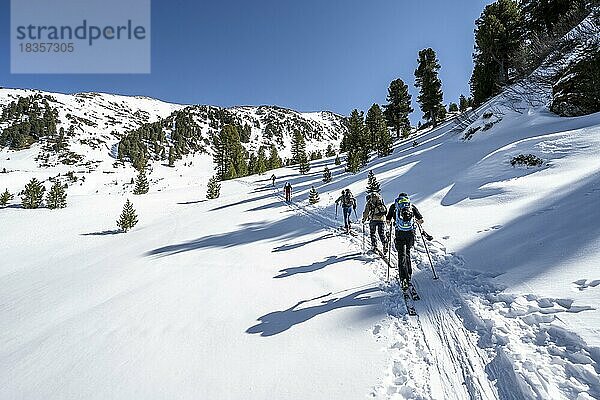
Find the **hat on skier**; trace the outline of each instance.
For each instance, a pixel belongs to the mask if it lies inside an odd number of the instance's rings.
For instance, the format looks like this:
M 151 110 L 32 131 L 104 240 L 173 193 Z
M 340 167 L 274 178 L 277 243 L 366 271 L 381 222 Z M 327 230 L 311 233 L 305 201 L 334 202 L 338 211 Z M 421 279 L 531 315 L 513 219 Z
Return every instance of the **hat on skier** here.
M 409 207 L 410 205 L 410 199 L 407 193 L 403 192 L 401 192 L 398 196 L 398 197 L 397 201 L 399 206 L 403 208 L 405 207 Z

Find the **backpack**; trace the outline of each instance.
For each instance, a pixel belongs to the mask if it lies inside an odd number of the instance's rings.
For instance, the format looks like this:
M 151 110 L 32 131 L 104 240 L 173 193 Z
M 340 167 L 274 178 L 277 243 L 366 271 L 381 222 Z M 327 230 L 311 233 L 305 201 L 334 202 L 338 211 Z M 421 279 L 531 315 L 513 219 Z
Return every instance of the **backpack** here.
M 409 198 L 407 197 L 396 198 L 395 204 L 396 214 L 396 230 L 403 231 L 411 231 L 415 229 L 414 222 L 414 217 L 413 208 Z
M 373 194 L 372 196 L 373 216 L 376 217 L 381 217 L 386 215 L 387 213 L 387 209 L 384 203 L 382 198 L 380 196 Z
M 346 192 L 345 192 L 342 198 L 342 206 L 347 207 L 353 206 L 353 199 L 352 194 L 348 191 Z

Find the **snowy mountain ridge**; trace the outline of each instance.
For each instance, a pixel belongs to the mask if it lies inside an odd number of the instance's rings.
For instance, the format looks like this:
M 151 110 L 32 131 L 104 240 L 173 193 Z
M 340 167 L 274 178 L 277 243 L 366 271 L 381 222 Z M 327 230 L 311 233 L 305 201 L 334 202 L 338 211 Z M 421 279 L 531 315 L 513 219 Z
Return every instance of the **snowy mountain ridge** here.
M 244 145 L 249 152 L 257 152 L 259 147 L 274 145 L 283 157 L 290 157 L 290 137 L 296 129 L 305 135 L 308 151 L 323 150 L 330 144 L 336 149 L 346 128 L 343 117 L 328 111 L 314 112 L 299 112 L 275 106 L 242 106 L 227 108 L 211 106 L 173 104 L 142 96 L 126 96 L 101 93 L 87 93 L 65 94 L 23 89 L 0 89 L 0 113 L 12 103 L 16 103 L 20 99 L 31 98 L 34 103 L 47 102 L 50 108 L 56 111 L 56 130 L 66 131 L 65 140 L 72 153 L 65 164 L 93 169 L 95 164 L 110 161 L 107 155 L 115 161 L 117 154 L 117 145 L 124 135 L 147 124 L 164 121 L 163 129 L 168 141 L 161 143 L 163 154 L 150 157 L 150 161 L 165 161 L 164 147 L 172 145 L 168 140 L 171 131 L 176 127 L 175 120 L 183 114 L 191 117 L 197 131 L 192 139 L 201 143 L 200 153 L 212 154 L 211 136 L 217 133 L 225 123 L 234 123 L 241 129 L 247 130 L 247 137 Z M 40 168 L 56 166 L 59 162 L 53 154 L 44 154 L 42 146 L 49 138 L 43 137 L 33 143 L 31 149 L 41 161 L 37 164 Z M 0 132 L 13 124 L 27 120 L 18 116 L 0 122 Z

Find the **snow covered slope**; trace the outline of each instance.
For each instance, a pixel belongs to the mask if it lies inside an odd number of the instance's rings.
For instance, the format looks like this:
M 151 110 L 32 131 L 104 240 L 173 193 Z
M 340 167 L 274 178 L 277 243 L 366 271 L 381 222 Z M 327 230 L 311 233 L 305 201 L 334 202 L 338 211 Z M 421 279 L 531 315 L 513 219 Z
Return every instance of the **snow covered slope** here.
M 267 175 L 225 182 L 219 200 L 205 201 L 201 159 L 193 159 L 193 168 L 155 167 L 151 194 L 133 197 L 127 185 L 111 191 L 110 179 L 130 180 L 124 173 L 104 174 L 101 168 L 88 173 L 81 187 L 69 187 L 69 207 L 62 210 L 23 210 L 16 199 L 0 212 L 0 398 L 68 399 L 83 398 L 250 398 L 412 398 L 587 399 L 600 397 L 600 300 L 600 208 L 600 113 L 578 118 L 558 118 L 540 107 L 519 113 L 492 103 L 470 115 L 467 125 L 456 120 L 397 144 L 391 156 L 375 159 L 357 175 L 346 173 L 330 159 L 315 161 L 307 176 L 287 167 L 277 171 L 277 189 L 270 188 Z M 381 184 L 383 197 L 389 204 L 400 191 L 407 191 L 425 216 L 425 227 L 436 239 L 429 243 L 433 264 L 442 279 L 433 281 L 424 245 L 419 237 L 413 257 L 416 268 L 414 278 L 422 299 L 415 303 L 419 317 L 408 317 L 396 283 L 386 281 L 386 264 L 362 253 L 362 238 L 340 235 L 334 202 L 342 188 L 350 188 L 358 198 L 358 211 L 363 210 L 367 171 L 372 169 Z M 115 221 L 126 197 L 132 199 L 141 222 L 128 234 L 116 233 Z M 521 154 L 533 154 L 543 161 L 538 167 L 512 166 L 510 160 Z M 286 206 L 278 190 L 286 180 L 294 186 L 294 204 Z M 27 162 L 29 151 L 0 153 L 0 161 Z M 307 198 L 311 185 L 320 192 L 321 202 L 310 207 Z M 324 166 L 331 168 L 335 179 L 327 185 L 320 181 Z M 48 171 L 22 169 L 16 182 Z M 1 183 L 10 185 L 13 173 L 0 175 Z

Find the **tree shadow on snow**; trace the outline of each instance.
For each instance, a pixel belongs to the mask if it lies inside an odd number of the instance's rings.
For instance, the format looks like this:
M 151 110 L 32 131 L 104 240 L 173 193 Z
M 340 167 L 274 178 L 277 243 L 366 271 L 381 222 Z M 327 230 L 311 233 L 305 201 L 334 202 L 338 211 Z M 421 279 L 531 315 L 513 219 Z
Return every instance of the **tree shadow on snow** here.
M 193 201 L 181 202 L 176 203 L 179 205 L 186 205 L 202 203 L 208 201 L 208 199 L 204 199 L 200 200 Z
M 298 274 L 314 272 L 334 264 L 351 260 L 362 260 L 362 253 L 354 253 L 346 255 L 340 257 L 336 255 L 327 257 L 324 261 L 315 262 L 311 263 L 313 264 L 296 267 L 287 268 L 280 270 L 280 274 L 275 276 L 274 278 L 284 278 L 292 276 Z
M 333 233 L 328 233 L 324 235 L 307 241 L 306 241 L 289 244 L 285 244 L 274 248 L 271 252 L 278 252 L 287 251 L 299 248 L 304 246 L 308 244 L 314 243 L 318 241 L 328 239 L 334 237 Z M 290 209 L 286 209 L 292 211 L 294 211 Z
M 123 232 L 120 230 L 114 229 L 116 230 L 107 230 L 95 232 L 85 233 L 79 235 L 83 236 L 104 236 L 118 234 Z
M 264 222 L 264 221 L 240 224 L 237 230 L 208 236 L 204 236 L 193 240 L 181 243 L 160 247 L 147 252 L 145 256 L 156 256 L 163 257 L 189 251 L 214 248 L 229 248 L 242 245 L 253 244 L 263 241 L 268 241 L 283 240 L 300 237 L 304 235 L 313 234 L 320 228 L 313 222 L 308 220 L 304 223 L 299 223 L 296 216 L 292 214 L 283 219 L 270 222 Z
M 378 287 L 372 287 L 356 291 L 346 296 L 338 298 L 334 297 L 328 299 L 324 299 L 332 295 L 331 293 L 312 299 L 300 301 L 286 310 L 272 312 L 263 316 L 258 319 L 259 323 L 247 329 L 245 333 L 254 334 L 259 334 L 264 337 L 271 336 L 282 333 L 294 326 L 305 322 L 317 316 L 337 309 L 351 307 L 367 307 L 378 313 L 382 310 L 385 296 Z M 303 304 L 318 300 L 322 299 L 319 304 L 302 308 L 298 308 Z M 381 295 L 374 295 L 377 293 Z

